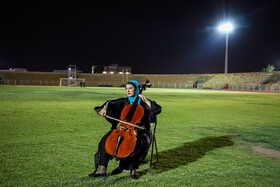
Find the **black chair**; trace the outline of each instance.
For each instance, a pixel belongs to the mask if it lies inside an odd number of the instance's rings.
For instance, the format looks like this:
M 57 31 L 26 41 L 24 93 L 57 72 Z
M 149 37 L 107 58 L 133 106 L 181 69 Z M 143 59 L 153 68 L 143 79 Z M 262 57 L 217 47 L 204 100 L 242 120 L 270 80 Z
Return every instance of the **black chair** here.
M 156 159 L 156 162 L 159 162 L 158 156 L 158 152 L 156 140 L 156 134 L 157 120 L 157 116 L 155 115 L 153 116 L 151 116 L 149 120 L 150 122 L 151 127 L 154 126 L 154 128 L 152 133 L 151 146 L 152 144 L 151 152 L 150 167 L 148 172 L 151 172 L 152 166 L 154 162 L 153 162 L 154 148 L 155 148 L 156 153 L 155 153 L 157 161 Z

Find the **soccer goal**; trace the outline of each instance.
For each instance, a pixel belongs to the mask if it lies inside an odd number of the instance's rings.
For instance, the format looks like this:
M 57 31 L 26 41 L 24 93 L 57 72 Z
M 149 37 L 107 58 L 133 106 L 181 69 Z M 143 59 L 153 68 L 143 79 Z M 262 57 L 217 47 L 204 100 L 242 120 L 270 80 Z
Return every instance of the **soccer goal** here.
M 60 78 L 60 84 L 58 85 L 63 86 L 74 86 L 85 85 L 80 83 L 82 82 L 85 83 L 85 79 L 83 78 L 76 78 L 77 76 L 76 65 L 69 65 L 68 72 L 68 78 Z

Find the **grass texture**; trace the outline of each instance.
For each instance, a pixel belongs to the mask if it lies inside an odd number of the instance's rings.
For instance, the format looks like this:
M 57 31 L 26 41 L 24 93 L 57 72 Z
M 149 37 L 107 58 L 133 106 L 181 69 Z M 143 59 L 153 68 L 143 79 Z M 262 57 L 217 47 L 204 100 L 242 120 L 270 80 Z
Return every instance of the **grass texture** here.
M 159 162 L 155 163 L 151 173 L 147 173 L 150 164 L 143 163 L 138 170 L 141 176 L 139 180 L 132 180 L 128 172 L 106 178 L 91 178 L 87 175 L 94 171 L 94 155 L 101 137 L 111 128 L 104 118 L 99 116 L 93 111 L 94 107 L 103 104 L 106 100 L 125 97 L 124 88 L 95 88 L 61 87 L 7 86 L 0 86 L 0 140 L 0 186 L 140 186 L 280 186 L 280 158 L 269 157 L 252 151 L 252 147 L 257 146 L 280 151 L 280 94 L 198 90 L 150 88 L 145 91 L 144 95 L 162 105 L 162 112 L 158 117 L 157 135 L 156 133 L 159 155 Z M 117 165 L 116 161 L 112 159 L 107 170 L 112 171 Z

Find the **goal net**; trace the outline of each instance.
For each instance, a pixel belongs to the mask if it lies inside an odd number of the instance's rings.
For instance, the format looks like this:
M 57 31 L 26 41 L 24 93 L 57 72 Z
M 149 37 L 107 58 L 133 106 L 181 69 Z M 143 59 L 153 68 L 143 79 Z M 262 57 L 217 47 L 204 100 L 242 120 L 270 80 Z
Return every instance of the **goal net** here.
M 85 82 L 85 79 L 83 78 L 78 78 L 74 79 L 70 77 L 71 78 L 60 78 L 60 84 L 58 85 L 63 86 L 80 86 L 81 81 L 82 82 Z

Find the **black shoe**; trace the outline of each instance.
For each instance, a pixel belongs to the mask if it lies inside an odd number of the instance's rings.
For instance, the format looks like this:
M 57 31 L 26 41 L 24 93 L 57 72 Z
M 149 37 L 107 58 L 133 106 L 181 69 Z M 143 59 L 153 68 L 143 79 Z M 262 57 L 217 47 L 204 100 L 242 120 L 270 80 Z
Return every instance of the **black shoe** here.
M 136 170 L 134 174 L 132 174 L 132 170 L 131 173 L 130 172 L 132 179 L 138 179 L 139 178 L 137 173 Z
M 106 177 L 107 175 L 107 173 L 106 172 L 102 173 L 98 173 L 96 174 L 95 172 L 88 175 L 91 177 Z
M 91 177 L 95 177 L 95 172 L 92 173 L 87 176 Z
M 118 167 L 112 171 L 111 174 L 112 175 L 116 175 L 124 171 L 119 167 Z

